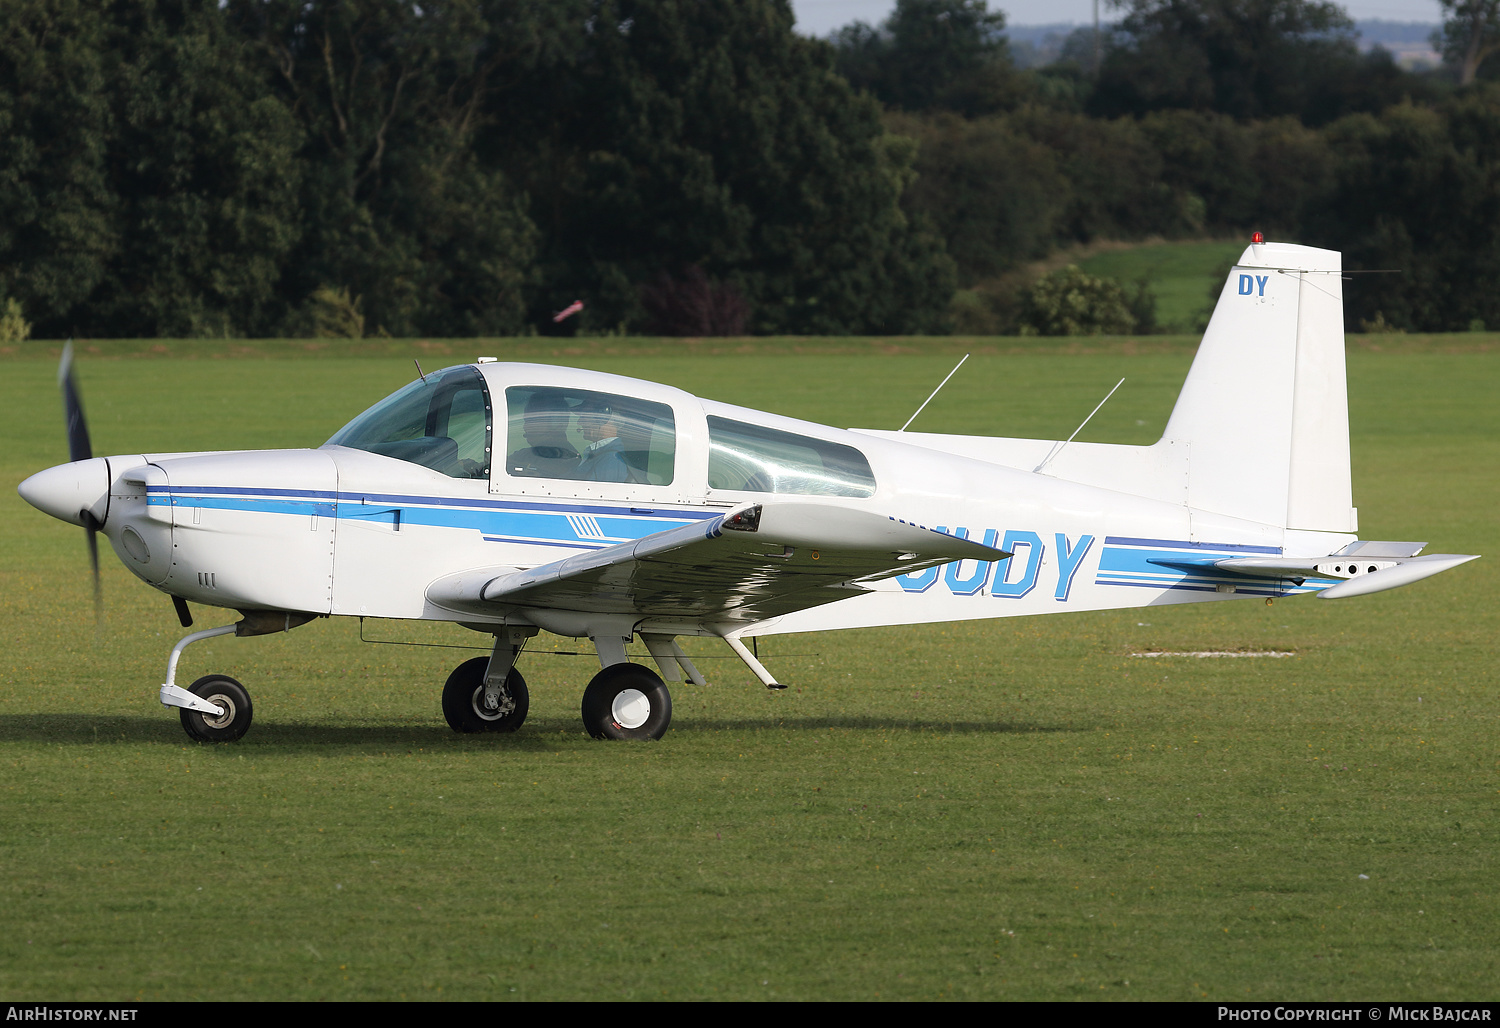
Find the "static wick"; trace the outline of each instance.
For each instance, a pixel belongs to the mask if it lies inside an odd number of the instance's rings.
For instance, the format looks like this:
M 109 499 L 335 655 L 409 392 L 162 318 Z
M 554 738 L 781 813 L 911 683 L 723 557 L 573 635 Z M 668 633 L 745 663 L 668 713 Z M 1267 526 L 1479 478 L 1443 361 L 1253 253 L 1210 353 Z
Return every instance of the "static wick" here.
M 1122 377 L 1109 392 L 1065 441 L 1054 446 L 1042 462 L 1033 469 L 1033 473 L 1038 473 L 1060 453 L 1065 446 L 1072 442 L 1092 418 L 1114 394 L 1126 379 Z
M 419 376 L 425 386 L 425 374 L 423 373 L 418 359 L 414 357 L 414 363 L 419 373 Z
M 904 432 L 907 428 L 953 376 L 965 361 L 969 358 L 970 354 L 966 354 L 955 366 L 932 393 L 902 427 L 899 431 Z
M 552 319 L 555 323 L 559 323 L 582 310 L 585 304 L 580 300 L 575 300 L 574 302 L 555 314 Z

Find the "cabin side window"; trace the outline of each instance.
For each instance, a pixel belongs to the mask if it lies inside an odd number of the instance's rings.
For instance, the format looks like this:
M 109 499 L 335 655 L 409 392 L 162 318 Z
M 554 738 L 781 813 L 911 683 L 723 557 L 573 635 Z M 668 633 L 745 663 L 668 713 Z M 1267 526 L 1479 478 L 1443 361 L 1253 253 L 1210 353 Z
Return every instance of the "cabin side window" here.
M 492 424 L 489 396 L 482 375 L 472 367 L 456 367 L 426 375 L 374 405 L 335 434 L 326 445 L 341 445 L 418 464 L 456 479 L 489 479 Z
M 866 457 L 854 447 L 709 415 L 710 452 L 707 484 L 713 489 L 808 495 L 867 497 L 875 492 L 875 480 Z
M 675 423 L 671 406 L 628 396 L 554 387 L 513 387 L 506 389 L 507 427 L 505 472 L 512 477 L 664 486 L 673 483 L 675 467 Z

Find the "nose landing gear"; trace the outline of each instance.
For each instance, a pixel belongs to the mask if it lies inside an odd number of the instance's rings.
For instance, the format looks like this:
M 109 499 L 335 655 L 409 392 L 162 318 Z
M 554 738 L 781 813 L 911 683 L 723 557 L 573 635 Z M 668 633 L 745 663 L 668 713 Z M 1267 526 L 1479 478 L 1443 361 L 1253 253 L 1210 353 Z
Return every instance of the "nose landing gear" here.
M 165 706 L 179 708 L 181 723 L 191 739 L 203 742 L 225 742 L 239 740 L 250 728 L 253 712 L 250 697 L 243 685 L 234 679 L 221 675 L 211 675 L 200 678 L 187 689 L 175 685 L 175 678 L 179 661 L 186 647 L 198 641 L 230 634 L 243 637 L 286 631 L 312 620 L 316 615 L 282 611 L 242 610 L 243 620 L 237 623 L 191 633 L 180 640 L 171 651 L 165 683 L 160 687 L 159 700 Z M 186 615 L 186 604 L 173 597 L 186 628 L 192 619 Z
M 187 690 L 221 711 L 218 715 L 184 707 L 180 709 L 181 724 L 189 737 L 201 742 L 220 742 L 233 741 L 242 737 L 250 727 L 253 715 L 252 703 L 248 692 L 238 681 L 223 675 L 211 675 L 198 679 Z

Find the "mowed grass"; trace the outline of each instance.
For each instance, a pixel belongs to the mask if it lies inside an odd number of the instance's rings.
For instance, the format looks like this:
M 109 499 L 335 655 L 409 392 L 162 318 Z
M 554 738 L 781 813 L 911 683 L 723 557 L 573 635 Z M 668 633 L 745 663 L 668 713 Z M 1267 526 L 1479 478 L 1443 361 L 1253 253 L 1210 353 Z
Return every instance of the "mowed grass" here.
M 1079 260 L 1079 267 L 1089 274 L 1116 279 L 1127 286 L 1142 280 L 1147 281 L 1157 300 L 1156 319 L 1167 331 L 1192 331 L 1200 319 L 1205 320 L 1214 300 L 1209 294 L 1222 285 L 1222 273 L 1240 256 L 1248 242 L 1248 237 L 1242 240 L 1151 243 L 1127 248 L 1109 249 Z
M 657 744 L 599 744 L 583 735 L 576 710 L 592 657 L 527 655 L 533 712 L 517 736 L 478 739 L 451 734 L 437 705 L 442 679 L 468 652 L 361 644 L 354 621 L 319 621 L 282 636 L 208 641 L 187 651 L 181 680 L 218 670 L 245 681 L 256 702 L 256 726 L 238 745 L 193 745 L 155 697 L 178 626 L 169 602 L 104 554 L 105 626 L 94 629 L 83 534 L 23 505 L 12 484 L 64 457 L 54 361 L 41 357 L 0 360 L 4 535 L 0 549 L 0 992 L 12 999 L 1494 999 L 1497 980 L 1497 566 L 1500 354 L 1352 352 L 1349 362 L 1356 494 L 1365 538 L 1432 539 L 1432 551 L 1486 553 L 1488 558 L 1408 588 L 1350 601 L 1253 601 L 766 639 L 760 654 L 793 688 L 770 694 L 717 646 L 692 642 L 712 685 L 675 687 L 673 729 Z M 110 361 L 106 354 L 79 367 L 97 452 L 313 445 L 413 374 L 408 357 Z M 912 428 L 1064 437 L 1122 374 L 1128 380 L 1082 437 L 1144 443 L 1160 432 L 1190 359 L 1187 354 L 976 355 Z M 587 357 L 581 363 L 681 385 L 704 395 L 841 425 L 898 427 L 955 361 L 941 353 Z M 462 629 L 372 622 L 369 636 L 468 645 L 484 640 Z M 1294 649 L 1287 659 L 1139 659 L 1131 653 L 1153 649 Z M 199 628 L 235 617 L 198 607 Z

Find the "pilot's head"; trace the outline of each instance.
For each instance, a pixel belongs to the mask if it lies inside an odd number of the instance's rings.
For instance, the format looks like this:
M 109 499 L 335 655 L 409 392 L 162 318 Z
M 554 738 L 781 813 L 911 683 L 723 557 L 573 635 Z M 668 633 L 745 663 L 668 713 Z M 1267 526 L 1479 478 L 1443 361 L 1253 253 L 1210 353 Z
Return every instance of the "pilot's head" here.
M 528 444 L 533 447 L 555 447 L 568 445 L 567 431 L 572 410 L 560 393 L 549 391 L 538 391 L 529 398 L 523 410 L 523 433 Z
M 615 437 L 620 433 L 614 412 L 606 402 L 598 400 L 587 400 L 576 409 L 580 434 L 590 443 Z

